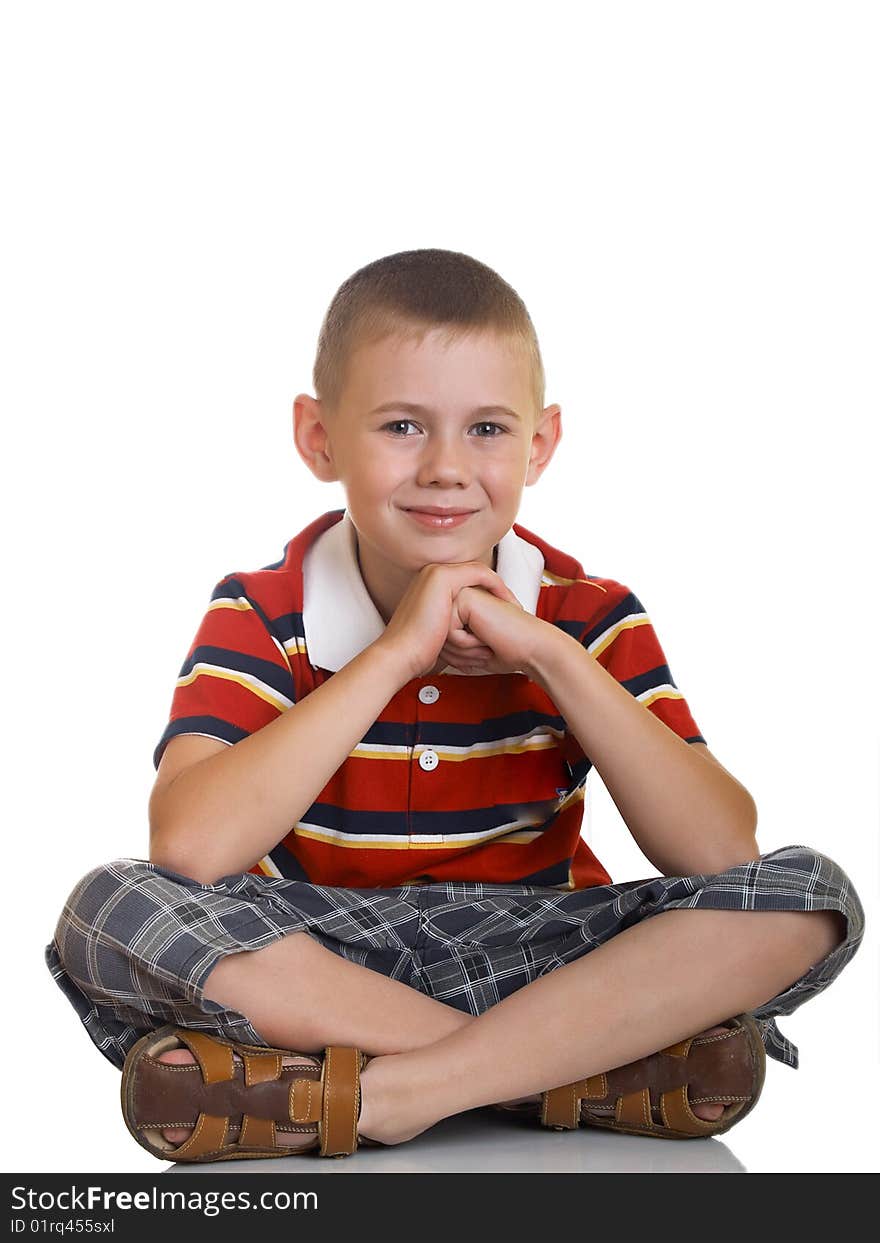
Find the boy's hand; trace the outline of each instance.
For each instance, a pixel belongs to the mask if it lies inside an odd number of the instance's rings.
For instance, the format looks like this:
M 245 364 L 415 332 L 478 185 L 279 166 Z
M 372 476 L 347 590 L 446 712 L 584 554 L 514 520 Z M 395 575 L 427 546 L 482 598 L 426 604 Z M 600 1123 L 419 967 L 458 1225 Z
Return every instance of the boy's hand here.
M 488 662 L 503 660 L 498 649 L 486 642 L 490 634 L 497 635 L 505 653 L 521 652 L 525 626 L 523 618 L 535 622 L 535 618 L 524 612 L 519 602 L 497 573 L 481 561 L 457 563 L 434 563 L 424 566 L 412 580 L 377 643 L 392 650 L 410 678 L 423 676 L 432 670 L 442 653 L 445 663 L 468 672 L 509 672 L 513 669 L 490 667 Z M 471 611 L 485 632 L 477 636 L 467 631 L 468 619 L 462 613 L 462 605 Z M 489 615 L 486 602 L 499 611 Z M 507 628 L 509 635 L 501 634 Z
M 523 673 L 530 677 L 531 663 L 540 645 L 553 630 L 547 623 L 525 610 L 510 590 L 502 597 L 492 594 L 479 585 L 467 585 L 459 592 L 455 602 L 455 607 L 462 630 L 450 631 L 449 639 L 443 649 L 448 664 L 469 673 L 500 674 Z

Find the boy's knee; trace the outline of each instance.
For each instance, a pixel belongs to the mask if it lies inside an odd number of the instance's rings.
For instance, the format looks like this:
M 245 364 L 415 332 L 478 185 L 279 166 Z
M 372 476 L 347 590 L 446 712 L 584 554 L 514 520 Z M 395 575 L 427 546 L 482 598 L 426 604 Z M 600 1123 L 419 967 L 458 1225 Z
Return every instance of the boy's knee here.
M 825 924 L 836 948 L 848 939 L 856 947 L 862 938 L 864 927 L 864 911 L 858 895 L 848 875 L 836 861 L 816 849 L 803 845 L 796 845 L 783 848 L 761 857 L 787 869 L 774 877 L 774 888 L 789 889 L 800 898 L 810 897 L 813 905 L 803 907 L 812 915 L 823 916 L 816 922 Z
M 150 864 L 143 860 L 122 858 L 94 867 L 77 881 L 64 902 L 53 936 L 53 943 L 59 957 L 65 964 L 66 952 L 71 944 L 78 946 L 90 940 L 90 933 L 99 926 L 119 922 L 115 914 L 123 906 L 128 912 L 129 906 L 120 902 L 122 894 L 136 888 L 139 883 L 155 876 Z M 119 937 L 122 930 L 118 925 L 113 931 Z
M 119 889 L 128 888 L 142 876 L 154 875 L 150 864 L 142 860 L 123 858 L 96 867 L 87 872 L 73 887 L 64 904 L 65 910 L 86 922 L 90 913 L 95 914 Z

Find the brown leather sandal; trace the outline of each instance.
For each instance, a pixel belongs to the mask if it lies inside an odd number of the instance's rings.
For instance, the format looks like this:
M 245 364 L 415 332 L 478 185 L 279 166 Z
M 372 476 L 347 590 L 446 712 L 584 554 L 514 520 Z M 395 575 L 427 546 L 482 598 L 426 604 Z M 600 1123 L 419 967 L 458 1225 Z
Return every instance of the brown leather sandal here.
M 326 1047 L 323 1056 L 235 1042 L 201 1032 L 168 1025 L 146 1034 L 129 1050 L 122 1073 L 121 1094 L 123 1116 L 131 1135 L 152 1155 L 171 1162 L 206 1162 L 236 1159 L 282 1157 L 317 1152 L 322 1156 L 340 1157 L 351 1154 L 360 1143 L 385 1146 L 356 1134 L 361 1105 L 360 1074 L 370 1059 L 357 1049 L 339 1046 Z M 314 1142 L 298 1149 L 276 1143 L 278 1132 L 314 1133 Z M 176 1064 L 158 1061 L 160 1053 L 185 1045 L 196 1059 L 194 1063 Z M 192 1134 L 177 1147 L 162 1135 L 162 1128 L 193 1128 Z M 299 1059 L 295 1065 L 282 1066 L 282 1057 Z
M 681 1139 L 721 1134 L 744 1118 L 756 1104 L 763 1086 L 766 1066 L 765 1049 L 754 1018 L 743 1013 L 726 1021 L 727 1031 L 710 1036 L 691 1037 L 621 1067 L 543 1092 L 540 1108 L 533 1102 L 510 1105 L 495 1104 L 491 1107 L 533 1118 L 538 1111 L 541 1125 L 558 1130 L 571 1129 L 586 1125 L 660 1138 Z M 731 1100 L 717 1121 L 702 1120 L 690 1109 L 691 1104 L 720 1100 Z

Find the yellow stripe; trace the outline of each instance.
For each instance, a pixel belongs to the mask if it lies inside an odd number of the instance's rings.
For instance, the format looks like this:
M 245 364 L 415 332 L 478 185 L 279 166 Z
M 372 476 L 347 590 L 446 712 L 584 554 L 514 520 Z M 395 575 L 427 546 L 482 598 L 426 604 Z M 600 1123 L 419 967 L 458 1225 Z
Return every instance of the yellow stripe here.
M 319 830 L 295 826 L 294 835 L 344 849 L 405 850 L 429 850 L 458 849 L 465 845 L 482 846 L 501 843 L 527 845 L 542 835 L 543 830 L 499 830 L 495 837 L 490 835 L 476 839 L 473 835 L 462 837 L 443 835 L 441 841 L 421 842 L 405 837 L 398 838 L 372 839 L 360 836 L 347 840 Z
M 215 666 L 208 667 L 198 664 L 190 674 L 178 679 L 176 685 L 181 688 L 190 685 L 200 676 L 213 677 L 235 683 L 265 702 L 275 707 L 282 712 L 292 705 L 289 701 L 272 692 L 261 683 L 256 685 L 244 678 L 238 673 Z
M 624 619 L 608 631 L 587 649 L 592 656 L 597 657 L 625 630 L 642 626 L 651 625 L 648 616 L 642 615 Z
M 607 594 L 607 589 L 598 583 L 588 580 L 576 578 L 572 579 L 558 575 L 545 568 L 542 575 L 542 584 L 550 586 L 562 586 L 567 587 L 577 583 L 581 583 L 600 590 L 603 594 Z
M 679 691 L 665 688 L 648 695 L 643 698 L 638 696 L 638 701 L 644 705 L 649 706 L 658 699 L 684 699 L 683 695 Z
M 281 871 L 276 867 L 270 858 L 267 855 L 256 864 L 262 874 L 269 877 L 283 878 Z
M 226 608 L 241 611 L 251 610 L 252 606 L 248 600 L 240 598 L 219 598 L 209 604 L 207 611 L 212 611 L 216 609 L 222 609 Z
M 350 757 L 368 759 L 409 761 L 427 750 L 436 752 L 439 758 L 448 762 L 460 762 L 555 748 L 559 745 L 553 737 L 518 744 L 478 745 L 458 751 L 449 751 L 438 745 L 423 745 L 411 750 L 407 747 L 401 747 L 397 750 L 363 747 L 357 747 L 350 753 Z

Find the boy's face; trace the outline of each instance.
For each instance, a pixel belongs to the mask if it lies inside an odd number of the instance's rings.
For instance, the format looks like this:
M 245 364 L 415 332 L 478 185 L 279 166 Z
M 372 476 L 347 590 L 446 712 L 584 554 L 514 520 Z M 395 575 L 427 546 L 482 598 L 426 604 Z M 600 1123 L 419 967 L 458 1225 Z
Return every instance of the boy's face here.
M 347 383 L 337 412 L 324 414 L 320 402 L 301 393 L 295 401 L 295 439 L 300 456 L 319 479 L 343 483 L 349 514 L 357 530 L 362 573 L 369 562 L 374 574 L 398 579 L 402 586 L 427 563 L 481 560 L 492 567 L 494 547 L 516 519 L 523 487 L 535 483 L 549 462 L 561 435 L 560 407 L 550 405 L 535 419 L 529 366 L 523 349 L 492 333 L 477 334 L 447 345 L 433 329 L 420 343 L 394 336 L 355 350 Z M 407 511 L 420 506 L 471 510 L 466 519 L 449 528 L 426 525 Z

